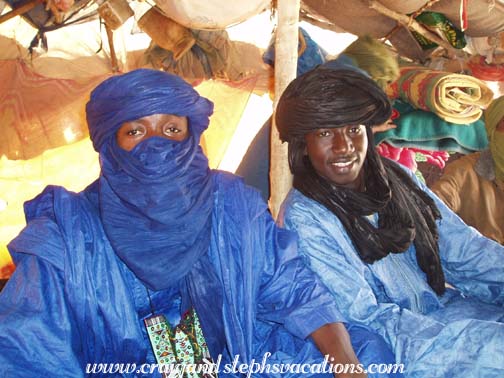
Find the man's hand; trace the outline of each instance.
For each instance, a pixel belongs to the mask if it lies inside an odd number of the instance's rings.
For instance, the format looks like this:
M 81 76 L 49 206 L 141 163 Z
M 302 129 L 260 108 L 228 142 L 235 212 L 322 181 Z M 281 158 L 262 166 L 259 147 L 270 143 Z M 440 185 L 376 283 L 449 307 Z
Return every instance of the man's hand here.
M 360 363 L 355 353 L 351 344 L 349 335 L 345 327 L 342 323 L 330 323 L 321 327 L 312 333 L 311 336 L 319 350 L 324 355 L 329 355 L 334 360 L 330 361 L 334 364 L 350 364 L 356 366 Z M 367 374 L 363 373 L 349 373 L 334 374 L 336 378 L 367 378 Z
M 372 126 L 373 135 L 374 134 L 378 132 L 383 132 L 388 131 L 388 130 L 397 128 L 397 127 L 393 122 L 393 121 L 389 119 L 388 121 L 380 125 Z

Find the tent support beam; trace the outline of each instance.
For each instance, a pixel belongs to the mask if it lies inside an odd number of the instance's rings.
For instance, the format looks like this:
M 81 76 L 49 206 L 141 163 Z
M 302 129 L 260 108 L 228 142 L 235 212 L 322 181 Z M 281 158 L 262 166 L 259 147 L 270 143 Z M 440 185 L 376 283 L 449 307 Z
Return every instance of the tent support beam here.
M 424 37 L 433 42 L 444 48 L 448 51 L 454 53 L 458 55 L 460 51 L 456 49 L 447 42 L 428 30 L 415 20 L 412 18 L 394 11 L 386 7 L 378 1 L 374 0 L 370 0 L 368 4 L 370 8 L 375 10 L 380 13 L 386 16 L 395 20 L 402 25 L 408 29 L 412 30 L 420 34 Z
M 275 47 L 275 84 L 274 107 L 275 108 L 282 93 L 289 83 L 296 77 L 298 53 L 298 29 L 300 5 L 300 0 L 277 0 L 277 12 L 278 24 L 276 32 Z M 292 176 L 289 171 L 287 152 L 287 144 L 280 143 L 279 134 L 275 122 L 275 118 L 273 114 L 273 122 L 271 130 L 270 143 L 271 147 L 270 166 L 270 194 L 269 205 L 273 218 L 277 218 L 282 203 L 285 197 L 292 186 Z
M 29 11 L 35 7 L 37 5 L 43 2 L 40 0 L 32 0 L 14 9 L 7 13 L 0 16 L 0 24 L 9 20 L 19 15 L 21 15 Z
M 105 27 L 107 35 L 107 37 L 109 45 L 111 61 L 112 71 L 115 73 L 119 71 L 118 64 L 118 62 L 115 50 L 113 38 L 113 31 L 105 22 Z

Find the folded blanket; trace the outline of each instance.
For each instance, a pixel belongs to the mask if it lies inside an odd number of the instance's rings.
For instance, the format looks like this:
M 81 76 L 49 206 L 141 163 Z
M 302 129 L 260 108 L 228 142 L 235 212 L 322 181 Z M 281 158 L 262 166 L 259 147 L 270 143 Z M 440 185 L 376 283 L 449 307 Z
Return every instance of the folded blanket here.
M 425 150 L 434 151 L 442 151 L 457 152 L 465 154 L 483 150 L 488 146 L 488 141 L 484 121 L 480 120 L 466 125 L 459 125 L 455 126 L 451 123 L 444 120 L 439 117 L 434 113 L 421 110 L 416 110 L 406 103 L 399 100 L 394 101 L 394 107 L 401 115 L 393 121 L 398 127 L 397 128 L 375 134 L 375 143 L 378 144 L 383 141 L 397 147 L 413 147 Z
M 458 124 L 467 124 L 477 121 L 481 116 L 483 111 L 491 102 L 493 98 L 493 93 L 484 82 L 471 76 L 431 70 L 421 67 L 402 67 L 400 78 L 388 88 L 388 94 L 393 98 L 399 98 L 409 103 L 416 108 L 433 112 L 446 121 Z

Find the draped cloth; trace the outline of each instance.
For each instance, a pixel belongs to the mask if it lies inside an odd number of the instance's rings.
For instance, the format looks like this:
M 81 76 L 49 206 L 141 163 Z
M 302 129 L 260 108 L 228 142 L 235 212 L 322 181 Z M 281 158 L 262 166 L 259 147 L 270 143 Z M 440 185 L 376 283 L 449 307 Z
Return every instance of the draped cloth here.
M 399 79 L 391 85 L 389 95 L 394 98 L 398 97 L 412 105 L 416 108 L 433 112 L 446 121 L 458 124 L 465 124 L 477 121 L 481 116 L 484 110 L 492 101 L 493 93 L 484 82 L 471 76 L 431 70 L 421 67 L 402 67 Z
M 395 353 L 397 362 L 405 364 L 405 377 L 454 378 L 501 378 L 504 374 L 504 362 L 502 355 L 504 344 L 504 247 L 484 237 L 473 228 L 468 226 L 441 201 L 411 175 L 412 179 L 433 198 L 442 215 L 442 220 L 437 221 L 439 228 L 439 247 L 442 264 L 447 280 L 455 289 L 450 289 L 442 296 L 438 296 L 426 282 L 425 275 L 418 265 L 414 244 L 403 254 L 391 254 L 371 265 L 362 261 L 340 219 L 325 207 L 293 189 L 282 206 L 285 227 L 298 232 L 300 253 L 307 258 L 311 268 L 327 286 L 340 310 L 352 321 L 370 326 L 383 336 Z
M 87 118 L 94 148 L 99 152 L 102 171 L 99 180 L 100 212 L 106 234 L 117 254 L 144 284 L 152 290 L 165 289 L 176 285 L 180 287 L 183 302 L 186 309 L 193 304 L 201 318 L 201 323 L 211 350 L 220 352 L 224 343 L 222 326 L 220 322 L 222 301 L 219 285 L 215 273 L 211 268 L 206 254 L 210 240 L 212 203 L 211 199 L 212 187 L 208 162 L 199 145 L 201 133 L 207 128 L 214 104 L 200 96 L 193 88 L 179 77 L 159 71 L 142 69 L 106 80 L 93 91 L 87 107 Z M 173 114 L 187 117 L 190 135 L 181 142 L 155 137 L 143 141 L 129 152 L 116 145 L 115 133 L 124 122 L 141 118 L 153 114 Z
M 80 378 L 86 376 L 86 364 L 104 363 L 155 363 L 143 322 L 152 312 L 144 285 L 118 256 L 108 241 L 99 212 L 100 182 L 96 181 L 81 193 L 72 193 L 60 187 L 50 187 L 25 206 L 29 226 L 8 246 L 17 268 L 0 297 L 0 376 L 23 378 L 33 377 L 33 355 L 37 356 L 37 376 L 52 376 L 56 370 L 61 378 Z M 271 353 L 269 363 L 320 363 L 323 359 L 313 343 L 305 339 L 315 330 L 327 323 L 344 321 L 326 289 L 306 267 L 297 252 L 297 237 L 293 232 L 277 228 L 258 192 L 243 184 L 242 180 L 228 173 L 212 171 L 212 233 L 208 253 L 210 264 L 207 268 L 215 270 L 223 294 L 222 317 L 218 320 L 224 328 L 227 347 L 216 353 L 222 353 L 221 370 L 236 357 L 242 363 L 260 362 L 267 351 Z M 375 339 L 369 333 L 361 335 L 362 346 L 354 345 L 354 349 L 369 356 L 357 355 L 362 363 L 377 363 L 388 352 L 381 344 L 363 348 Z M 172 289 L 150 292 L 154 309 L 164 314 L 171 305 Z M 136 378 L 161 378 L 159 373 L 134 373 L 116 376 Z M 265 378 L 297 378 L 299 373 L 276 373 L 264 373 Z M 332 374 L 315 374 L 305 377 L 330 378 Z M 105 377 L 111 376 L 102 372 L 92 376 Z M 358 340 L 349 328 L 353 343 Z M 242 375 L 230 373 L 222 376 L 237 377 Z M 215 305 L 215 293 L 208 293 Z M 389 356 L 386 363 L 394 362 Z M 202 321 L 202 312 L 197 313 Z M 30 353 L 25 353 L 28 344 Z
M 482 118 L 474 122 L 465 124 L 461 127 L 454 123 L 445 121 L 433 112 L 415 109 L 407 103 L 400 100 L 395 100 L 393 107 L 399 112 L 400 116 L 393 121 L 397 128 L 375 134 L 375 142 L 378 144 L 384 141 L 396 147 L 414 147 L 427 150 L 436 151 L 443 151 L 458 152 L 463 154 L 467 154 L 485 149 L 488 145 L 487 133 L 485 130 L 485 123 Z
M 497 99 L 495 99 L 485 112 L 485 126 L 487 131 L 489 142 L 489 146 L 495 166 L 495 173 L 496 179 L 503 183 L 504 183 L 504 130 L 497 131 L 497 126 L 504 118 L 504 96 L 502 96 Z

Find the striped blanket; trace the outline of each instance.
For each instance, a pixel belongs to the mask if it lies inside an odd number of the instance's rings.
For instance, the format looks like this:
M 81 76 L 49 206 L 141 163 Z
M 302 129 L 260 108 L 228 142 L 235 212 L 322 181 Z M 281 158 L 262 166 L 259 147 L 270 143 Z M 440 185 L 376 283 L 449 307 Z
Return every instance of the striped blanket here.
M 493 93 L 482 81 L 471 76 L 431 70 L 421 67 L 402 67 L 399 79 L 388 88 L 388 95 L 393 98 L 399 98 L 409 103 L 415 108 L 433 112 L 445 121 L 457 124 L 466 124 L 476 122 L 481 116 L 483 111 L 491 102 L 493 98 Z

